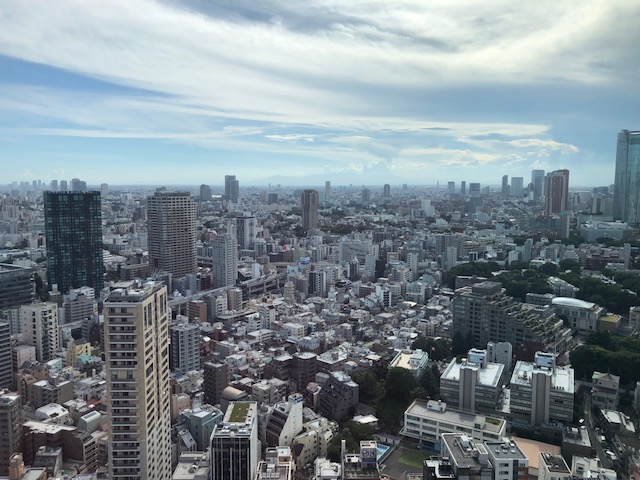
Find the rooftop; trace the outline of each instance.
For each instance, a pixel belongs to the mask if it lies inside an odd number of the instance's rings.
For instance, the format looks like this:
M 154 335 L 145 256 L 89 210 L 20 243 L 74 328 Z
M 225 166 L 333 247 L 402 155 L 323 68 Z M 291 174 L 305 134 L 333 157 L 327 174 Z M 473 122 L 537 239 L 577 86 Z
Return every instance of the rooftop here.
M 561 455 L 556 455 L 546 452 L 541 453 L 541 458 L 544 463 L 551 472 L 556 472 L 564 474 L 569 474 L 571 473 L 565 461 Z
M 500 433 L 504 429 L 505 420 L 497 418 L 481 415 L 477 415 L 460 411 L 446 409 L 443 411 L 428 408 L 427 403 L 416 400 L 407 408 L 405 414 L 409 415 L 413 415 L 424 418 L 428 418 L 456 425 L 471 425 L 482 424 L 484 431 L 495 433 Z
M 490 451 L 492 456 L 498 459 L 526 460 L 527 457 L 514 441 L 502 441 L 500 442 L 485 442 L 485 444 Z
M 500 379 L 504 370 L 504 365 L 496 363 L 487 363 L 486 368 L 478 368 L 478 383 L 483 386 L 497 387 L 500 381 Z M 453 359 L 442 375 L 441 380 L 447 380 L 460 381 L 460 369 L 466 363 L 457 363 L 456 359 Z M 474 365 L 476 364 L 468 363 L 468 365 Z
M 552 305 L 558 305 L 567 307 L 578 308 L 588 310 L 596 308 L 598 306 L 594 303 L 574 298 L 568 297 L 557 297 L 552 300 Z

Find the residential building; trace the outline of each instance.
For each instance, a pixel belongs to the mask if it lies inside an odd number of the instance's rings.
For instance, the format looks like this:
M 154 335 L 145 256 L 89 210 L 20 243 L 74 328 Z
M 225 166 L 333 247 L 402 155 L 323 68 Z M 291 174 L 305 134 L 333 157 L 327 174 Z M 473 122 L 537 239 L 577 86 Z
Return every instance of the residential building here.
M 501 194 L 503 198 L 507 198 L 510 194 L 509 177 L 508 175 L 503 175 L 501 183 Z
M 334 435 L 338 428 L 337 424 L 322 417 L 303 424 L 303 431 L 294 437 L 293 444 L 293 448 L 296 453 L 296 464 L 298 469 L 314 462 L 317 458 L 326 457 L 329 445 Z
M 536 427 L 553 422 L 573 422 L 574 392 L 574 372 L 572 368 L 560 367 L 556 366 L 555 355 L 550 353 L 536 352 L 534 362 L 518 361 L 512 374 L 510 388 L 510 406 L 514 424 L 529 425 Z
M 352 380 L 353 379 L 342 371 L 335 371 L 330 374 L 328 379 L 323 385 L 318 397 L 318 413 L 332 420 L 341 421 L 346 420 L 352 413 L 352 409 L 359 403 L 359 385 Z
M 607 372 L 605 373 L 594 371 L 592 378 L 592 388 L 591 397 L 593 405 L 601 409 L 617 410 L 619 398 L 620 377 Z
M 308 229 L 318 228 L 318 220 L 319 198 L 318 192 L 315 190 L 307 189 L 302 192 L 301 196 L 302 224 L 303 228 Z
M 222 423 L 216 426 L 211 437 L 211 480 L 253 480 L 256 473 L 261 449 L 257 431 L 257 402 L 231 402 L 227 409 Z
M 20 307 L 20 318 L 22 337 L 24 341 L 35 347 L 36 351 L 36 359 L 40 362 L 46 362 L 52 359 L 60 347 L 58 313 L 58 307 L 56 303 L 47 302 L 45 303 L 37 303 Z
M 215 288 L 235 285 L 238 275 L 238 250 L 236 237 L 230 234 L 220 234 L 211 242 L 212 256 L 212 271 Z
M 632 224 L 638 224 L 640 218 L 640 131 L 636 131 L 622 130 L 618 135 L 617 142 L 617 146 L 615 176 L 615 183 L 613 195 L 613 214 L 615 219 Z
M 204 369 L 203 378 L 204 402 L 211 405 L 215 405 L 220 404 L 223 390 L 229 385 L 229 378 L 228 367 L 225 362 L 205 362 L 203 366 Z
M 210 480 L 210 456 L 208 450 L 204 451 L 185 451 L 181 453 L 178 459 L 178 463 L 170 480 Z
M 485 442 L 485 447 L 487 448 L 490 461 L 494 469 L 494 475 L 493 480 L 528 480 L 529 476 L 529 461 L 525 454 L 515 442 L 501 439 L 499 442 Z
M 274 405 L 273 409 L 269 414 L 266 426 L 266 433 L 265 442 L 268 447 L 285 446 L 292 445 L 295 436 L 301 432 L 303 427 L 303 408 L 304 398 L 300 393 L 296 393 L 289 396 L 286 402 L 279 402 Z
M 572 472 L 567 465 L 564 459 L 561 455 L 556 455 L 546 452 L 541 452 L 539 455 L 538 480 L 569 480 L 573 478 Z
M 416 399 L 407 409 L 404 414 L 404 425 L 400 433 L 405 436 L 418 441 L 427 448 L 441 451 L 441 433 L 462 433 L 467 435 L 476 442 L 497 441 L 506 435 L 506 420 L 482 414 L 475 414 L 448 409 L 445 402 L 432 400 L 427 402 Z
M 22 452 L 22 404 L 20 395 L 0 391 L 0 437 L 3 439 L 0 442 L 0 475 L 5 476 L 9 475 L 10 458 L 13 454 Z
M 147 197 L 147 211 L 149 262 L 150 273 L 167 272 L 178 278 L 197 272 L 196 240 L 196 205 L 188 192 L 169 192 L 160 190 Z
M 383 198 L 390 198 L 391 194 L 390 193 L 390 184 L 384 184 L 383 187 Z
M 43 193 L 45 224 L 45 232 L 47 247 L 47 281 L 51 290 L 55 284 L 61 293 L 65 294 L 72 288 L 88 286 L 99 292 L 104 286 L 104 271 L 102 247 L 102 230 L 101 197 L 100 192 L 53 192 L 47 191 Z
M 183 373 L 200 370 L 200 325 L 192 323 L 180 323 L 171 327 L 169 331 L 170 341 L 170 367 L 172 371 L 179 371 Z
M 502 390 L 502 378 L 505 368 L 503 364 L 488 362 L 487 350 L 471 349 L 466 358 L 459 362 L 456 358 L 452 359 L 440 378 L 440 391 L 444 401 L 453 408 L 472 413 L 478 411 L 493 412 L 498 405 L 498 400 Z
M 343 439 L 342 444 L 341 466 L 342 464 L 343 479 L 364 480 L 380 480 L 380 470 L 377 461 L 377 442 L 369 440 L 360 441 L 360 451 L 354 453 L 346 452 L 346 441 Z
M 236 224 L 236 236 L 239 248 L 242 249 L 249 249 L 251 248 L 256 237 L 256 219 L 254 216 L 244 215 L 235 218 Z
M 486 281 L 463 287 L 457 290 L 451 304 L 453 334 L 459 333 L 465 337 L 470 336 L 473 345 L 487 345 L 488 341 L 499 342 L 510 342 L 515 349 L 527 340 L 543 343 L 549 350 L 562 351 L 569 340 L 571 331 L 563 326 L 562 320 L 556 318 L 554 307 L 546 305 L 523 304 L 506 295 L 502 285 L 497 282 Z
M 0 310 L 7 309 L 30 303 L 33 299 L 34 291 L 33 269 L 29 267 L 24 267 L 19 265 L 0 263 Z
M 568 211 L 568 200 L 569 170 L 564 169 L 547 173 L 545 180 L 545 205 L 544 212 L 545 216 L 559 215 L 564 211 Z
M 150 282 L 143 284 L 129 282 L 113 290 L 104 302 L 105 352 L 108 403 L 107 410 L 108 422 L 111 427 L 109 446 L 109 478 L 114 479 L 150 479 L 163 480 L 171 477 L 171 413 L 170 408 L 168 318 L 169 313 L 167 287 L 160 283 Z
M 11 327 L 9 323 L 0 320 L 0 392 L 4 389 L 9 389 L 13 387 L 14 381 L 12 363 Z
M 427 353 L 419 349 L 414 350 L 404 349 L 399 351 L 389 364 L 389 368 L 402 368 L 411 371 L 415 376 L 419 378 L 427 367 L 428 365 L 429 357 Z
M 293 480 L 296 467 L 290 446 L 278 446 L 267 448 L 264 460 L 258 463 L 255 480 Z
M 315 380 L 315 377 L 318 371 L 318 359 L 317 354 L 310 352 L 297 352 L 292 355 L 292 369 L 291 373 L 292 379 L 297 387 L 298 391 L 302 391 L 309 383 Z

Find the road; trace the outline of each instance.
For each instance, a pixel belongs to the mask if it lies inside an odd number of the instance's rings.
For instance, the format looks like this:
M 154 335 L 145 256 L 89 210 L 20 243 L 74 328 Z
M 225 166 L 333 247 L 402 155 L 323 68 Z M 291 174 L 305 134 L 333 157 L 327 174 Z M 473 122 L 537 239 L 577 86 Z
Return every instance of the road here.
M 600 441 L 598 440 L 598 436 L 595 431 L 591 406 L 591 394 L 585 391 L 584 396 L 584 417 L 585 423 L 589 436 L 592 445 L 595 449 L 600 462 L 601 466 L 605 468 L 612 468 L 609 460 Z

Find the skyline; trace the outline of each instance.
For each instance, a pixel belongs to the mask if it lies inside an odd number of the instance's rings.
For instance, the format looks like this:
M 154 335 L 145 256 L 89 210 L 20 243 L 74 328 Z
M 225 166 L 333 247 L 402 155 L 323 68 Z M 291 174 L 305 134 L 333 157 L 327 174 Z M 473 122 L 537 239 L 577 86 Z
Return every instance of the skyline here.
M 539 2 L 531 6 L 496 0 L 485 4 L 407 1 L 343 5 L 332 1 L 312 1 L 293 6 L 281 1 L 211 4 L 197 0 L 160 2 L 141 0 L 133 4 L 120 0 L 106 5 L 98 1 L 25 2 L 9 0 L 0 13 L 0 161 L 6 182 L 81 178 L 92 184 L 219 185 L 225 174 L 235 174 L 242 185 L 321 185 L 325 180 L 357 185 L 432 185 L 450 180 L 498 185 L 503 174 L 530 179 L 531 169 L 570 169 L 572 186 L 596 186 L 613 184 L 617 133 L 640 128 L 640 94 L 632 85 L 640 70 L 631 46 L 640 39 L 636 26 L 640 5 L 629 2 Z

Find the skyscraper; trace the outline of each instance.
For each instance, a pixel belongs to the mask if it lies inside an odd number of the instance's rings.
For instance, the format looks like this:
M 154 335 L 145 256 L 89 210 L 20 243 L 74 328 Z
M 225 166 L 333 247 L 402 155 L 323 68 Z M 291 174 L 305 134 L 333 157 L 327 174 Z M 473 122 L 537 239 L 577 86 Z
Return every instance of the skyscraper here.
M 104 286 L 104 271 L 102 250 L 101 209 L 101 197 L 99 192 L 54 192 L 46 191 L 44 195 L 45 230 L 47 246 L 47 278 L 50 288 L 56 283 L 60 292 L 67 293 L 69 289 L 90 285 L 98 293 Z
M 512 177 L 511 179 L 510 196 L 513 197 L 518 198 L 522 198 L 523 194 L 523 177 Z
M 390 184 L 384 184 L 383 189 L 383 198 L 388 198 L 391 196 L 390 193 Z
M 618 135 L 616 162 L 613 212 L 614 218 L 629 223 L 636 224 L 640 222 L 640 131 L 633 131 L 623 130 Z
M 12 388 L 13 384 L 12 355 L 11 334 L 10 324 L 8 322 L 0 321 L 0 391 L 3 389 L 8 389 Z
M 227 234 L 220 234 L 211 242 L 212 252 L 212 271 L 215 288 L 233 285 L 236 283 L 237 275 L 238 254 L 237 249 L 237 239 L 233 235 Z
M 171 346 L 170 355 L 170 367 L 172 371 L 180 371 L 183 373 L 200 370 L 200 328 L 198 324 L 192 323 L 180 323 L 170 328 L 170 342 Z
M 237 203 L 239 199 L 239 181 L 237 180 L 235 175 L 225 175 L 225 198 L 233 203 Z
M 568 210 L 568 196 L 569 174 L 569 170 L 564 169 L 554 171 L 547 174 L 545 180 L 545 207 L 544 212 L 545 216 L 559 215 L 563 211 Z
M 210 186 L 205 184 L 201 184 L 200 187 L 200 201 L 210 201 L 212 198 L 212 191 Z
M 506 198 L 507 197 L 509 196 L 510 190 L 509 183 L 509 179 L 508 175 L 504 175 L 502 178 L 501 191 L 502 196 Z
M 545 176 L 545 170 L 532 170 L 531 184 L 532 184 L 534 196 L 534 200 L 541 200 L 544 190 Z
M 171 478 L 171 422 L 169 377 L 168 306 L 167 287 L 154 281 L 138 286 L 132 282 L 131 287 L 113 290 L 104 303 L 105 331 L 105 343 L 107 391 L 109 400 L 107 408 L 108 422 L 111 428 L 109 446 L 109 478 L 127 480 L 166 479 Z
M 330 181 L 326 181 L 325 184 L 325 202 L 326 202 L 330 201 L 331 195 L 331 183 Z
M 197 272 L 196 241 L 196 205 L 187 192 L 172 192 L 156 191 L 154 195 L 147 198 L 148 222 L 149 267 L 151 271 L 160 271 L 169 272 L 178 278 Z
M 77 178 L 75 178 L 71 180 L 71 190 L 74 192 L 83 192 L 87 190 L 87 186 L 86 181 L 83 181 Z
M 239 248 L 244 249 L 249 249 L 252 245 L 256 237 L 256 218 L 253 216 L 246 215 L 244 216 L 236 217 L 236 235 L 238 242 Z
M 9 472 L 10 458 L 14 453 L 21 453 L 22 449 L 22 425 L 23 421 L 22 416 L 22 404 L 20 395 L 0 392 L 0 435 L 3 439 L 0 442 L 0 475 L 4 476 L 8 476 Z
M 315 190 L 308 189 L 303 191 L 301 196 L 302 218 L 302 226 L 306 229 L 318 227 L 318 220 L 319 198 L 318 192 Z

